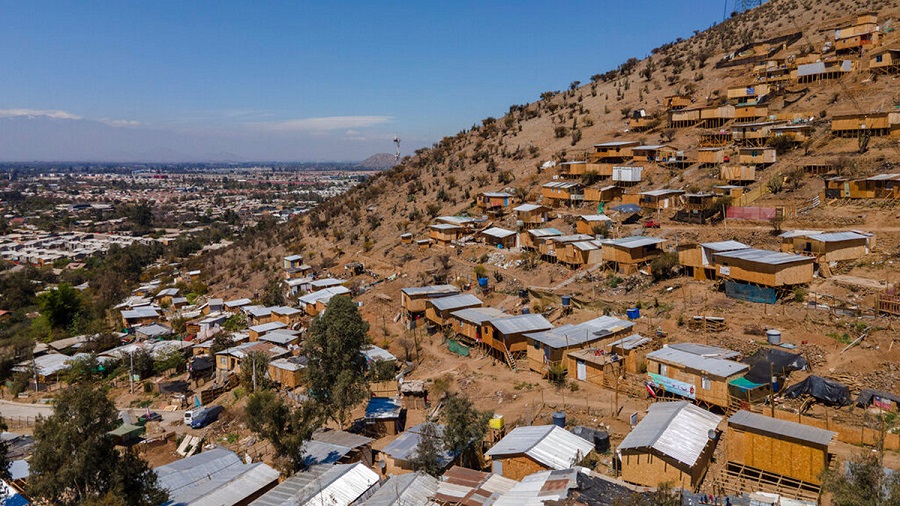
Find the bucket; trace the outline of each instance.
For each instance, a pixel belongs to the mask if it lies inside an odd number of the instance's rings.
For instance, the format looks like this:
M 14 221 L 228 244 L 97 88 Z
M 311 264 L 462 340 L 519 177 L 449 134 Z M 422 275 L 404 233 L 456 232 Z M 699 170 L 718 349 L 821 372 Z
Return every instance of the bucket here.
M 565 412 L 559 411 L 552 413 L 553 424 L 561 428 L 565 428 L 566 422 L 566 416 Z
M 563 307 L 567 307 L 570 306 L 571 302 L 571 296 L 567 295 L 565 295 L 561 297 L 561 302 Z
M 638 319 L 640 316 L 640 312 L 639 308 L 628 308 L 626 311 L 627 317 L 630 319 Z
M 781 330 L 770 329 L 766 330 L 766 334 L 768 343 L 772 345 L 781 345 Z

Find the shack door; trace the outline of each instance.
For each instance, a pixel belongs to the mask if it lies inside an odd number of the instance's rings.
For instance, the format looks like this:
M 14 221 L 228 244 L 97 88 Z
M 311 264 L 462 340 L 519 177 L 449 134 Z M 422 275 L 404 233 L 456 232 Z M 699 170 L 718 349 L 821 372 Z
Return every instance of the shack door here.
M 576 360 L 576 377 L 578 380 L 585 381 L 586 379 L 586 365 L 585 361 L 581 360 Z

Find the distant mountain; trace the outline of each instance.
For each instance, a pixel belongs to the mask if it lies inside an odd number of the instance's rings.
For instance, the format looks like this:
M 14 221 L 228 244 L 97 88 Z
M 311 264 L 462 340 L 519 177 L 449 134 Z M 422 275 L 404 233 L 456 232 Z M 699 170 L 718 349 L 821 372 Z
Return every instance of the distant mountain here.
M 371 169 L 387 169 L 396 165 L 396 159 L 395 155 L 387 153 L 380 153 L 371 156 L 359 163 L 359 166 Z

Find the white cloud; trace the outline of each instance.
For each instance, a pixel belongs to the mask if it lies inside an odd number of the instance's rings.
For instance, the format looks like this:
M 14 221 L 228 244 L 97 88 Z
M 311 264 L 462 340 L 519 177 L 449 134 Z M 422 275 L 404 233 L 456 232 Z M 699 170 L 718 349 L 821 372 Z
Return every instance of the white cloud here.
M 75 120 L 82 119 L 82 117 L 77 115 L 72 114 L 65 111 L 57 110 L 44 110 L 21 108 L 16 108 L 14 109 L 0 109 L 0 117 L 17 117 L 26 116 L 30 117 L 41 116 L 45 116 L 57 119 L 66 119 Z
M 99 119 L 99 121 L 109 126 L 116 127 L 133 128 L 137 127 L 142 126 L 142 122 L 131 120 L 120 120 L 105 118 Z
M 321 132 L 369 127 L 390 122 L 393 118 L 389 116 L 333 116 L 327 117 L 307 118 L 268 122 L 257 122 L 248 124 L 257 128 L 271 131 Z

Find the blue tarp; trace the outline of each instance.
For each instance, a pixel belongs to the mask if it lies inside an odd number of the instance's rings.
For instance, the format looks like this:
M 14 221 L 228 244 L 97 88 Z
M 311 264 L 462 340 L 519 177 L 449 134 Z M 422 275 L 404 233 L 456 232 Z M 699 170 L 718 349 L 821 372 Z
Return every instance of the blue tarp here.
M 632 213 L 641 212 L 642 208 L 636 204 L 624 204 L 610 208 L 611 210 L 619 212 L 628 213 Z
M 761 287 L 730 281 L 725 281 L 725 292 L 727 297 L 752 302 L 774 304 L 777 300 L 776 292 L 774 288 L 766 287 Z

